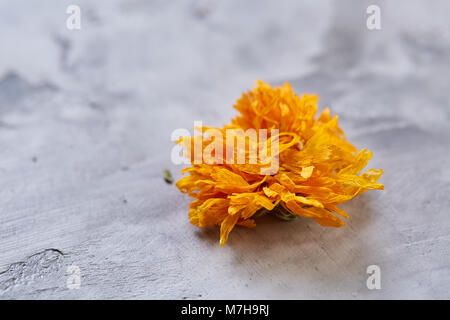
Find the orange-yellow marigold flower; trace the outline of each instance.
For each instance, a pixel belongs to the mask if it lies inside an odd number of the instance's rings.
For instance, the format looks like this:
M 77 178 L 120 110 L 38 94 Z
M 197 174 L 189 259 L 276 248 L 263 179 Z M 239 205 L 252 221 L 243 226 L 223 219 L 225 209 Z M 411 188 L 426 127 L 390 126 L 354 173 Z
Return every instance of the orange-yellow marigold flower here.
M 218 137 L 203 139 L 198 147 L 204 152 L 211 142 L 216 141 L 222 146 L 226 136 L 226 129 L 258 130 L 263 129 L 277 129 L 280 134 L 268 137 L 267 144 L 279 142 L 279 170 L 275 174 L 262 175 L 260 169 L 265 165 L 258 161 L 251 162 L 251 149 L 259 147 L 258 142 L 247 138 L 244 154 L 246 162 L 242 164 L 228 163 L 225 158 L 228 146 L 224 145 L 222 154 L 215 150 L 213 161 L 195 164 L 182 172 L 191 174 L 176 182 L 177 188 L 196 199 L 190 204 L 189 217 L 192 224 L 202 227 L 220 224 L 220 246 L 224 245 L 231 230 L 237 225 L 248 227 L 255 227 L 254 214 L 260 210 L 272 210 L 277 206 L 294 215 L 311 218 L 323 226 L 340 227 L 346 224 L 341 218 L 348 218 L 348 214 L 337 206 L 370 189 L 382 190 L 384 186 L 377 181 L 384 172 L 380 169 L 371 169 L 359 175 L 372 156 L 371 152 L 364 149 L 359 151 L 346 140 L 344 133 L 338 124 L 337 116 L 331 116 L 328 107 L 316 118 L 318 96 L 305 94 L 300 97 L 294 93 L 291 85 L 287 83 L 280 87 L 272 87 L 266 83 L 257 80 L 257 87 L 242 96 L 234 106 L 241 114 L 221 129 L 204 127 L 199 129 L 205 134 L 212 129 L 223 134 L 223 138 Z M 185 137 L 178 141 L 186 147 L 192 147 L 199 142 L 192 137 Z M 216 155 L 220 155 L 219 162 Z

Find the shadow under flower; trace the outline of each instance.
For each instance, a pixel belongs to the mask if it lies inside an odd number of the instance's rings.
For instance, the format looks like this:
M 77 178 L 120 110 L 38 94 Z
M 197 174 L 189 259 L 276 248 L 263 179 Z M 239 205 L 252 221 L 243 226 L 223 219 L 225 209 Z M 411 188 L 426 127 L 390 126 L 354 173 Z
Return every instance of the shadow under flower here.
M 346 220 L 347 225 L 340 228 L 322 227 L 311 219 L 301 217 L 292 221 L 284 221 L 271 216 L 263 216 L 257 219 L 255 228 L 250 229 L 237 227 L 232 231 L 226 245 L 218 250 L 226 250 L 233 253 L 232 257 L 229 261 L 230 267 L 234 270 L 233 275 L 237 277 L 242 277 L 244 283 L 257 282 L 259 287 L 264 283 L 271 289 L 265 293 L 261 292 L 260 298 L 275 298 L 285 296 L 295 296 L 297 286 L 313 286 L 317 283 L 316 293 L 312 293 L 310 297 L 320 297 L 319 287 L 324 287 L 336 290 L 343 288 L 353 287 L 352 292 L 340 292 L 346 296 L 355 295 L 355 292 L 365 289 L 366 267 L 371 264 L 376 263 L 371 244 L 372 239 L 366 237 L 366 230 L 375 216 L 373 195 L 368 192 L 340 206 L 349 213 L 350 218 Z M 197 236 L 213 246 L 218 246 L 219 231 L 217 227 L 197 230 Z M 305 294 L 305 289 L 300 291 Z

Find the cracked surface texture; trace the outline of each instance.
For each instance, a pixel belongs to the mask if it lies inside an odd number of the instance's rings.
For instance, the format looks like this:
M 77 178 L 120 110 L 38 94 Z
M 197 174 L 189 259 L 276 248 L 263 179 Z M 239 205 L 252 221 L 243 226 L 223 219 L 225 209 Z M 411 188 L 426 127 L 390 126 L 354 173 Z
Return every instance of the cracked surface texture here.
M 450 156 L 450 97 L 450 5 L 448 1 L 273 1 L 263 0 L 239 1 L 76 1 L 81 9 L 82 30 L 66 30 L 66 8 L 72 1 L 40 1 L 38 6 L 20 1 L 0 1 L 0 206 L 0 298 L 58 299 L 63 298 L 172 298 L 177 299 L 266 298 L 270 299 L 331 298 L 450 298 Z M 307 219 L 286 222 L 261 217 L 255 229 L 236 228 L 225 247 L 219 249 L 217 228 L 199 229 L 190 225 L 187 216 L 189 199 L 163 180 L 162 171 L 167 167 L 178 181 L 181 168 L 170 163 L 171 133 L 176 128 L 192 129 L 194 120 L 220 127 L 236 113 L 231 107 L 240 94 L 252 87 L 255 78 L 277 85 L 289 80 L 297 92 L 317 93 L 320 97 L 319 105 L 337 113 L 350 141 L 375 153 L 369 167 L 384 169 L 385 191 L 371 191 L 341 206 L 351 215 L 345 228 L 326 229 Z M 366 27 L 366 7 L 377 3 L 381 8 L 382 30 L 370 32 Z M 368 290 L 366 268 L 373 263 L 381 267 L 382 290 Z M 79 291 L 66 288 L 67 266 L 79 266 L 82 282 Z

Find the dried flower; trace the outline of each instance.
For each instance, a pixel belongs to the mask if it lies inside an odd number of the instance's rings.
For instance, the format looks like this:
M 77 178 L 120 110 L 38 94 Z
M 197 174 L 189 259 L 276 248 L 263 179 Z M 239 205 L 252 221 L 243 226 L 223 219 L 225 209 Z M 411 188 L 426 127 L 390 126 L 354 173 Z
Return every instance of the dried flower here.
M 331 116 L 328 107 L 316 118 L 318 96 L 305 94 L 300 97 L 294 93 L 290 84 L 272 88 L 269 84 L 257 80 L 257 87 L 242 96 L 234 106 L 241 114 L 221 129 L 203 127 L 199 129 L 207 135 L 212 129 L 223 134 L 207 137 L 200 141 L 193 137 L 182 137 L 178 142 L 186 148 L 198 147 L 203 152 L 208 151 L 213 157 L 204 157 L 202 163 L 195 162 L 194 155 L 187 153 L 194 165 L 181 171 L 190 174 L 177 182 L 177 188 L 195 198 L 190 205 L 189 216 L 191 223 L 200 227 L 220 225 L 220 246 L 224 245 L 231 230 L 237 225 L 247 227 L 255 227 L 255 216 L 264 211 L 270 211 L 280 207 L 278 215 L 289 220 L 289 214 L 310 218 L 324 226 L 339 227 L 346 225 L 341 218 L 348 218 L 348 214 L 337 206 L 370 189 L 382 190 L 385 186 L 377 181 L 384 172 L 380 169 L 371 169 L 359 174 L 373 155 L 365 149 L 359 151 L 350 143 L 346 141 L 345 134 L 339 126 L 337 116 Z M 277 156 L 279 160 L 279 170 L 272 174 L 262 174 L 261 169 L 268 165 L 253 157 L 251 150 L 260 148 L 264 144 L 246 136 L 245 150 L 237 150 L 232 143 L 233 160 L 236 153 L 243 152 L 245 163 L 229 162 L 227 157 L 230 145 L 215 144 L 216 148 L 211 153 L 211 144 L 226 141 L 227 129 L 278 130 L 279 134 L 270 134 L 264 145 L 279 143 L 279 148 L 271 156 Z

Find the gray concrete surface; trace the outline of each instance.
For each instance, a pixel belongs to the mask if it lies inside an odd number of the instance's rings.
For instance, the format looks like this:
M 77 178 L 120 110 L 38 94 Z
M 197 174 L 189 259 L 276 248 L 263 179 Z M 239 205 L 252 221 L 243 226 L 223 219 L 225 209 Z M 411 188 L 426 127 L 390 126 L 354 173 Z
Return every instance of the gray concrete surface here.
M 407 298 L 450 298 L 450 158 L 450 86 L 450 5 L 448 1 L 237 1 L 51 1 L 0 1 L 0 299 L 172 298 L 176 299 L 249 298 L 289 299 L 314 298 L 396 299 Z M 176 128 L 192 128 L 194 119 L 209 125 L 224 125 L 234 114 L 233 103 L 258 78 L 276 85 L 289 80 L 298 92 L 314 92 L 320 94 L 320 104 L 338 114 L 350 140 L 360 147 L 369 147 L 375 154 L 370 166 L 384 169 L 385 191 L 371 191 L 343 206 L 351 215 L 346 227 L 330 230 L 304 218 L 289 223 L 263 217 L 255 229 L 234 229 L 226 246 L 219 248 L 217 228 L 202 230 L 190 225 L 187 218 L 188 198 L 162 180 L 162 169 L 169 168 L 178 180 L 180 168 L 170 162 L 170 133 Z M 66 30 L 66 7 L 71 3 L 81 6 L 81 30 Z M 382 290 L 366 289 L 366 267 L 373 264 L 381 267 Z M 366 30 L 367 5 L 380 5 L 382 30 Z M 81 289 L 67 289 L 67 266 L 79 266 L 81 275 Z

